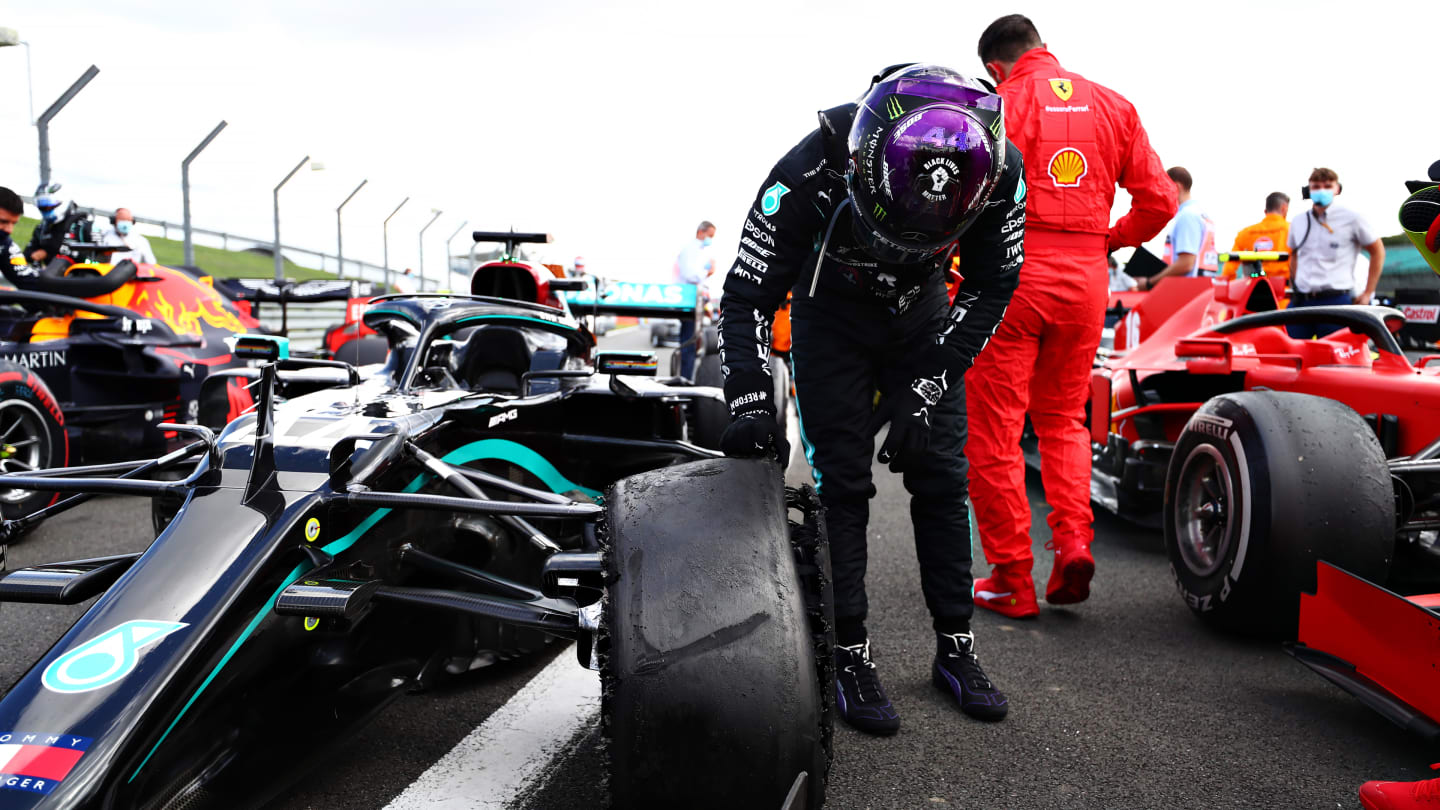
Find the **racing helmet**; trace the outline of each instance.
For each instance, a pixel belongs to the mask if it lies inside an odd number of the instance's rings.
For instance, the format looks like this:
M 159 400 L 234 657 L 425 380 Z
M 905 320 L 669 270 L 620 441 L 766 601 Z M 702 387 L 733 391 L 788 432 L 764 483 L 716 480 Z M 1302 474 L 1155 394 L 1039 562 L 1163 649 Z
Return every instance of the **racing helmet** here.
M 1440 160 L 1430 167 L 1430 182 L 1413 182 L 1408 184 L 1412 193 L 1402 205 L 1399 214 L 1402 229 L 1434 272 L 1440 275 Z
M 54 222 L 59 220 L 64 214 L 68 206 L 68 201 L 61 194 L 62 184 L 58 182 L 41 183 L 35 191 L 35 204 L 42 214 L 42 219 L 47 222 Z
M 1001 97 L 980 83 L 947 68 L 923 63 L 891 67 L 878 76 L 861 100 L 848 136 L 849 165 L 846 177 L 857 237 L 875 259 L 894 263 L 921 262 L 942 252 L 974 221 L 990 197 L 1004 169 L 1005 139 Z

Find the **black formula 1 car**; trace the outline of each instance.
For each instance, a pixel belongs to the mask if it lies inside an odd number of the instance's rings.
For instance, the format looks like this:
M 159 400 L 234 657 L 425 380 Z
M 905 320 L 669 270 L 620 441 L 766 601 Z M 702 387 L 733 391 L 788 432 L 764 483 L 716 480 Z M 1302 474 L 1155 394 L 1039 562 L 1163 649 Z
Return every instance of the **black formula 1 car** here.
M 158 460 L 9 475 L 7 485 L 74 493 L 46 513 L 101 492 L 181 500 L 177 510 L 156 509 L 164 529 L 145 553 L 21 568 L 0 577 L 0 602 L 95 603 L 0 700 L 0 741 L 27 749 L 0 785 L 0 805 L 9 808 L 230 808 L 259 806 L 304 772 L 314 754 L 402 694 L 561 638 L 576 639 L 579 664 L 600 672 L 610 791 L 617 808 L 821 808 L 830 752 L 832 665 L 827 553 L 818 501 L 811 489 L 786 489 L 774 461 L 728 459 L 691 441 L 684 411 L 693 399 L 724 399 L 720 391 L 657 377 L 651 354 L 593 352 L 593 340 L 553 292 L 566 287 L 562 279 L 532 292 L 554 306 L 481 296 L 403 295 L 374 299 L 363 322 L 389 341 L 388 361 L 365 376 L 343 362 L 281 358 L 279 341 L 242 337 L 236 353 L 265 356 L 263 366 L 227 372 L 251 381 L 258 407 L 214 434 L 199 425 L 183 428 L 197 441 Z M 149 480 L 155 473 L 199 458 L 183 481 Z

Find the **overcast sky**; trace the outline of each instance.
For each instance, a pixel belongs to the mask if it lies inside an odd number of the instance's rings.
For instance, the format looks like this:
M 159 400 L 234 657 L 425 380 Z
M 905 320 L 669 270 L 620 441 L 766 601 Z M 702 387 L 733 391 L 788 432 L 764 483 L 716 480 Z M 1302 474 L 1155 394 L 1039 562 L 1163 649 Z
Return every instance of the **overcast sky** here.
M 180 221 L 180 159 L 223 117 L 230 126 L 191 167 L 195 224 L 265 238 L 271 234 L 271 188 L 307 153 L 327 168 L 297 175 L 281 193 L 284 241 L 334 252 L 336 206 L 362 178 L 370 183 L 346 209 L 346 254 L 379 263 L 382 219 L 407 195 L 412 201 L 391 224 L 391 266 L 415 266 L 418 232 L 435 208 L 445 212 L 426 237 L 427 265 L 433 275 L 448 236 L 459 226 L 550 231 L 549 259 L 566 262 L 583 254 L 593 272 L 619 277 L 662 277 L 700 218 L 718 223 L 717 245 L 727 264 L 750 199 L 777 158 L 815 125 L 815 111 L 857 97 L 877 68 L 900 61 L 929 61 L 981 75 L 975 40 L 992 18 L 1015 10 L 1030 15 L 1063 65 L 1124 93 L 1137 107 L 1163 162 L 1192 170 L 1196 197 L 1215 220 L 1226 248 L 1236 230 L 1259 219 L 1268 191 L 1296 192 L 1314 165 L 1333 166 L 1346 186 L 1341 200 L 1362 212 L 1381 233 L 1394 233 L 1405 178 L 1419 178 L 1440 154 L 1435 45 L 1440 35 L 1440 2 L 1296 2 L 1120 3 L 1032 2 L 1017 7 L 962 3 L 756 2 L 701 3 L 392 1 L 199 3 L 146 0 L 105 3 L 8 3 L 0 20 L 31 43 L 37 113 L 93 62 L 102 72 L 51 124 L 53 174 L 82 203 Z M 28 125 L 24 49 L 0 48 L 0 183 L 29 194 L 38 178 L 35 130 Z

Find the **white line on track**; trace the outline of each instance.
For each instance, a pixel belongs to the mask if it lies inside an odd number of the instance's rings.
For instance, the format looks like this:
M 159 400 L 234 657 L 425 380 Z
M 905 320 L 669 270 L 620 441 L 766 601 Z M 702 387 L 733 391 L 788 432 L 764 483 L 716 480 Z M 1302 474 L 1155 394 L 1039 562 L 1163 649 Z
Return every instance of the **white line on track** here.
M 572 649 L 567 647 L 545 668 L 390 803 L 385 810 L 504 810 L 527 791 L 543 783 L 553 761 L 586 722 L 598 714 L 600 689 L 598 673 L 580 667 Z

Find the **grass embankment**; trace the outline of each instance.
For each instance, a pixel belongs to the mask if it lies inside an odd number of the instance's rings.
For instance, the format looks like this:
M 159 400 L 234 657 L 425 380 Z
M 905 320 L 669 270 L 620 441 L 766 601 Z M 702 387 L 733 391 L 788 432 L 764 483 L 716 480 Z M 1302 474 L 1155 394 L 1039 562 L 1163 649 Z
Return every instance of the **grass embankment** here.
M 225 278 L 274 278 L 274 265 L 272 256 L 252 252 L 224 250 L 196 244 L 195 249 L 196 265 L 213 276 Z M 184 255 L 183 242 L 151 236 L 146 236 L 160 265 L 177 266 L 183 264 Z M 286 258 L 283 263 L 286 277 L 299 281 L 334 278 L 335 274 L 298 265 Z M 22 217 L 16 227 L 12 239 L 22 247 L 28 244 L 38 220 Z

